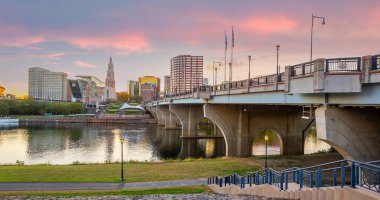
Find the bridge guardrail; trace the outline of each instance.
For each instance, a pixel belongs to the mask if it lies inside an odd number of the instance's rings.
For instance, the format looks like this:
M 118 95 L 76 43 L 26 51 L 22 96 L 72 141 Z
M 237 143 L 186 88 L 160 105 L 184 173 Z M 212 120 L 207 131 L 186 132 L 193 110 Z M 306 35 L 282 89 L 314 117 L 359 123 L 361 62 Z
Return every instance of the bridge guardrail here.
M 372 58 L 372 70 L 379 70 L 380 68 L 380 54 L 376 55 L 375 54 Z
M 313 74 L 314 70 L 314 62 L 305 62 L 307 63 L 302 63 L 297 65 L 291 66 L 290 70 L 291 76 L 292 77 L 296 77 L 308 75 Z
M 359 57 L 353 57 L 349 58 L 338 58 L 326 59 L 325 62 L 326 62 L 325 67 L 325 72 L 341 72 L 360 71 L 361 69 L 361 58 Z

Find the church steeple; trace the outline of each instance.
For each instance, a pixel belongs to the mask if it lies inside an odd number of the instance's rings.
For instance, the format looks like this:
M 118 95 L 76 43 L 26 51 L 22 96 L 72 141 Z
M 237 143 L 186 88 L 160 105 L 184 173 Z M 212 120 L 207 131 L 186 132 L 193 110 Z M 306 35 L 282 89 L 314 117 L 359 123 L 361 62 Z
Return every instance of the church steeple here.
M 106 86 L 110 87 L 115 89 L 115 85 L 114 70 L 113 66 L 112 57 L 110 57 L 110 60 L 108 66 L 106 80 Z

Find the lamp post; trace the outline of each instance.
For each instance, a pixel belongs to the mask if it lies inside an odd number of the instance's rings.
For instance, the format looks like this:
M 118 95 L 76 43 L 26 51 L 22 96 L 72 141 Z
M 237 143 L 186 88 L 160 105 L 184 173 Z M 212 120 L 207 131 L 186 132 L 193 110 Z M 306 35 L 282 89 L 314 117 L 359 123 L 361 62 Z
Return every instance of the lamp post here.
M 310 57 L 310 62 L 312 62 L 313 45 L 313 33 L 314 19 L 321 19 L 322 21 L 322 25 L 325 25 L 325 17 L 322 17 L 316 16 L 312 14 L 312 18 L 311 29 L 311 42 Z
M 120 138 L 121 146 L 121 181 L 123 182 L 124 181 L 124 177 L 123 164 L 123 144 L 125 140 L 123 139 L 125 138 Z
M 250 79 L 251 75 L 250 77 L 251 73 L 251 57 L 252 59 L 251 55 L 248 56 L 249 64 L 249 68 L 248 79 L 247 84 L 248 82 L 247 87 L 247 91 L 249 92 L 250 83 L 251 79 L 250 81 L 251 77 Z
M 277 54 L 277 58 L 276 71 L 277 79 L 278 79 L 280 71 L 278 62 L 279 58 L 279 52 L 280 46 L 278 43 L 276 46 Z
M 213 61 L 213 84 L 214 88 L 217 82 L 216 79 L 217 81 L 217 67 L 215 67 L 215 64 L 219 64 L 219 66 L 221 66 L 221 62 L 219 62 Z
M 268 141 L 269 139 L 267 135 L 266 134 L 264 140 L 265 138 L 265 169 L 267 169 L 267 151 Z

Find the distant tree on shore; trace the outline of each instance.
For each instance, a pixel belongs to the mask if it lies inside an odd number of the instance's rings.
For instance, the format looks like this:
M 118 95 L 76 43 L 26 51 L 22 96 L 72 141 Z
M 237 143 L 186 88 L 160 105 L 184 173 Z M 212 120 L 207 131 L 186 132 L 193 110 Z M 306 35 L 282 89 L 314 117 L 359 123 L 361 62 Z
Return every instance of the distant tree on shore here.
M 120 92 L 118 93 L 117 94 L 117 98 L 118 102 L 128 102 L 128 101 L 130 97 L 130 96 L 128 92 Z
M 129 98 L 129 102 L 133 103 L 137 103 L 140 104 L 141 103 L 143 99 L 141 95 L 134 95 L 136 96 L 132 96 Z
M 38 101 L 31 99 L 26 100 L 0 100 L 0 115 L 43 115 L 46 113 L 51 113 L 56 115 L 79 114 L 84 113 L 84 106 L 82 103 L 62 102 L 58 102 Z

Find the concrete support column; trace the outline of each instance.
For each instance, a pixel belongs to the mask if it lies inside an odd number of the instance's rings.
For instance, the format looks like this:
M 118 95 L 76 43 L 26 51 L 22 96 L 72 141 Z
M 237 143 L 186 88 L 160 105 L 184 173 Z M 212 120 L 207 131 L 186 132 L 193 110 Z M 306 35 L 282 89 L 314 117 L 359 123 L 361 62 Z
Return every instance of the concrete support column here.
M 314 91 L 322 91 L 324 90 L 325 74 L 324 75 L 325 67 L 325 59 L 321 58 L 313 61 L 314 65 L 314 81 L 313 83 L 314 87 Z
M 226 156 L 230 156 L 243 157 L 250 156 L 250 148 L 248 136 L 248 112 L 243 111 L 243 106 L 235 105 L 222 105 L 204 104 L 204 110 L 205 116 L 215 123 L 220 129 L 225 139 L 226 151 Z
M 158 119 L 155 112 L 153 111 L 153 107 L 147 107 L 147 110 L 150 112 L 154 119 L 158 120 Z
M 202 105 L 176 105 L 170 104 L 169 107 L 170 112 L 174 113 L 179 119 L 181 121 L 182 127 L 182 136 L 196 136 L 198 133 L 198 126 L 201 118 L 203 118 L 203 112 Z
M 370 83 L 371 81 L 371 77 L 370 73 L 372 69 L 372 56 L 368 55 L 369 56 L 363 56 L 362 59 L 362 68 L 361 83 Z
M 287 66 L 286 65 L 285 70 L 284 79 L 285 77 L 284 86 L 284 90 L 285 92 L 289 92 L 290 90 L 290 86 L 291 72 L 292 74 L 291 70 L 291 66 Z
M 380 141 L 380 110 L 375 108 L 339 108 L 327 106 L 322 106 L 315 111 L 316 117 L 317 137 L 326 142 L 336 149 L 341 155 L 347 159 L 351 159 L 365 161 L 376 160 L 380 160 L 380 147 L 379 149 Z
M 166 129 L 177 129 L 177 124 L 176 126 L 177 118 L 173 113 L 169 111 L 169 105 L 159 105 L 161 106 L 157 106 L 157 110 L 161 112 L 164 119 L 165 130 Z
M 250 139 L 251 137 L 250 143 L 252 146 L 254 137 L 261 131 L 265 129 L 271 130 L 278 134 L 280 138 L 280 142 L 281 154 L 287 155 L 298 154 L 303 154 L 302 143 L 305 141 L 302 141 L 302 131 L 307 125 L 310 121 L 301 118 L 301 111 L 290 111 L 285 108 L 279 108 L 278 110 L 262 107 L 264 108 L 255 109 L 251 110 L 249 114 L 250 118 L 250 124 L 249 129 L 251 134 Z
M 162 113 L 158 110 L 157 106 L 153 107 L 152 106 L 152 110 L 155 114 L 157 118 L 158 125 L 163 126 L 165 125 L 165 120 Z

